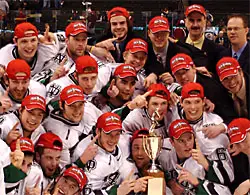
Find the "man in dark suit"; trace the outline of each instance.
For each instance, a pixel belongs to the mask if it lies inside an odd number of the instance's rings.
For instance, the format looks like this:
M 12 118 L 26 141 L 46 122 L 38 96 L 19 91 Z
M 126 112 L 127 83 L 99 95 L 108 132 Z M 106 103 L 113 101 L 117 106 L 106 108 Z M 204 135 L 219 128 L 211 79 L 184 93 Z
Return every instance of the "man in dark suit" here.
M 222 50 L 226 49 L 223 46 L 215 44 L 214 42 L 206 38 L 204 34 L 204 30 L 206 26 L 206 12 L 203 6 L 195 4 L 189 6 L 186 10 L 185 15 L 186 16 L 185 21 L 185 25 L 188 31 L 189 32 L 187 37 L 183 40 L 178 41 L 177 44 L 189 50 L 191 54 L 190 56 L 194 61 L 198 71 L 198 69 L 203 70 L 197 67 L 204 67 L 203 69 L 205 71 L 207 70 L 206 69 L 216 75 L 216 71 L 215 67 L 217 62 L 219 58 L 219 54 Z
M 184 52 L 183 50 L 174 43 L 168 40 L 170 31 L 168 19 L 162 16 L 156 16 L 150 20 L 148 27 L 148 36 L 150 40 L 150 42 L 148 50 L 148 58 L 144 67 L 147 75 L 149 75 L 148 79 L 149 78 L 152 78 L 149 82 L 145 83 L 149 86 L 151 84 L 150 81 L 155 83 L 157 79 L 159 79 L 166 84 L 170 84 L 173 82 L 173 78 L 171 74 L 170 61 L 171 58 L 175 55 L 180 52 Z
M 190 82 L 196 82 L 202 85 L 204 89 L 205 97 L 209 100 L 215 105 L 214 112 L 215 113 L 222 117 L 225 123 L 228 124 L 232 120 L 237 117 L 237 115 L 233 107 L 233 101 L 232 99 L 225 88 L 216 80 L 215 79 L 202 74 L 196 71 L 196 68 L 194 63 L 190 56 L 189 56 L 185 54 L 181 53 L 176 55 L 170 61 L 171 65 L 171 69 L 174 76 L 177 82 L 182 86 Z
M 239 63 L 235 58 L 229 57 L 224 57 L 217 63 L 216 67 L 217 73 L 222 84 L 232 95 L 232 97 L 234 101 L 234 107 L 238 114 L 238 117 L 241 117 L 250 118 L 250 101 L 249 90 L 250 92 L 249 76 L 247 73 L 243 72 L 241 67 L 240 67 Z
M 229 16 L 229 17 L 227 25 L 227 34 L 229 39 L 231 43 L 231 48 L 226 49 L 226 50 L 221 52 L 220 56 L 223 57 L 228 56 L 233 57 L 238 60 L 239 63 L 241 67 L 244 72 L 250 73 L 250 69 L 249 52 L 249 43 L 247 40 L 247 35 L 249 30 L 248 27 L 248 19 L 245 15 L 236 14 Z

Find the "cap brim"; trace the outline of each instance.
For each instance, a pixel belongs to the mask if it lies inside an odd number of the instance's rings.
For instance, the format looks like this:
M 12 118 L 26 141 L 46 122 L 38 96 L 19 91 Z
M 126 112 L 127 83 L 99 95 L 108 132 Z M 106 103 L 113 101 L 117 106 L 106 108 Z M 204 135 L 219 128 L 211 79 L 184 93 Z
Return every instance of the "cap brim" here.
M 69 98 L 66 100 L 65 101 L 66 104 L 69 105 L 74 104 L 72 103 L 79 102 L 80 101 L 85 102 L 85 101 L 84 97 L 80 96 L 76 96 L 78 97 L 73 97 Z
M 204 13 L 201 11 L 197 9 L 193 9 L 189 11 L 186 15 L 186 17 L 192 13 L 193 12 L 197 12 L 201 14 L 206 17 L 205 13 Z
M 113 125 L 111 126 L 107 126 L 109 127 L 102 128 L 104 132 L 104 133 L 108 134 L 112 132 L 113 131 L 123 131 L 122 127 L 117 125 Z
M 45 113 L 46 111 L 46 107 L 43 106 L 39 104 L 30 104 L 32 105 L 27 105 L 25 106 L 26 110 L 29 110 L 27 111 L 35 109 L 40 109 L 44 111 Z
M 75 36 L 81 33 L 85 33 L 88 34 L 87 30 L 81 29 L 74 31 L 74 33 L 70 33 L 69 35 L 71 36 Z
M 79 181 L 79 178 L 73 173 L 69 172 L 65 174 L 63 174 L 64 178 L 65 176 L 68 177 L 73 177 L 71 178 L 75 179 L 78 184 L 80 189 L 82 190 L 81 187 L 81 181 Z
M 186 64 L 181 64 L 183 65 L 178 65 L 174 68 L 172 70 L 173 75 L 175 73 L 179 70 L 184 69 L 189 70 L 190 69 L 190 65 Z
M 163 31 L 170 32 L 170 29 L 165 27 L 154 27 L 156 28 L 152 28 L 150 29 L 151 33 L 155 33 Z
M 227 77 L 232 76 L 234 76 L 238 74 L 238 70 L 234 69 L 233 70 L 229 70 L 224 72 L 219 76 L 221 82 L 222 81 Z
M 132 48 L 134 49 L 129 49 L 130 53 L 135 54 L 133 53 L 141 52 L 145 52 L 147 55 L 148 53 L 145 49 L 141 48 Z
M 232 144 L 239 143 L 245 140 L 246 139 L 246 135 L 248 134 L 244 133 L 238 133 L 238 134 L 231 136 L 230 137 L 230 143 Z
M 121 74 L 117 75 L 119 76 L 119 78 L 123 79 L 129 77 L 134 77 L 137 81 L 137 76 L 133 74 L 129 74 L 125 73 L 127 74 Z

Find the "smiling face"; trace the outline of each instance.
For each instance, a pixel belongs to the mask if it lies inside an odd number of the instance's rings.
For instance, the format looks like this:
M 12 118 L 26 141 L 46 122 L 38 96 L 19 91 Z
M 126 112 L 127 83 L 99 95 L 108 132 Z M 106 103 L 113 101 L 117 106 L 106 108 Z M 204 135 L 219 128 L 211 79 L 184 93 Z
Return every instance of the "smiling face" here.
M 184 133 L 178 138 L 180 139 L 170 139 L 171 144 L 172 144 L 176 151 L 178 158 L 181 159 L 189 158 L 191 156 L 193 147 L 194 147 L 194 137 L 193 133 L 187 132 L 185 133 Z
M 43 110 L 36 108 L 31 110 L 27 110 L 22 108 L 20 108 L 20 120 L 22 125 L 25 130 L 29 132 L 33 132 L 41 123 L 43 119 L 44 115 L 45 114 Z
M 222 82 L 221 82 L 224 87 L 232 93 L 234 94 L 240 91 L 241 88 L 243 83 L 243 73 L 240 69 L 236 76 L 235 75 L 229 76 L 222 80 Z
M 111 31 L 114 37 L 118 38 L 119 41 L 121 41 L 125 39 L 127 35 L 128 31 L 128 25 L 126 17 L 122 16 L 115 16 L 110 19 Z
M 184 85 L 190 82 L 194 82 L 194 78 L 195 78 L 196 71 L 195 67 L 191 67 L 188 69 L 181 69 L 175 72 L 174 75 L 175 78 L 178 83 L 183 86 Z
M 111 133 L 106 133 L 102 130 L 101 129 L 97 129 L 97 134 L 99 135 L 98 140 L 98 142 L 103 149 L 109 152 L 113 152 L 115 149 L 119 141 L 121 133 L 121 130 L 116 130 L 109 132 Z
M 132 144 L 132 157 L 136 164 L 137 168 L 142 169 L 146 167 L 150 163 L 150 159 L 145 152 L 144 148 L 143 147 L 143 140 L 142 138 L 138 138 L 134 140 Z
M 33 58 L 37 50 L 38 46 L 38 37 L 34 36 L 30 37 L 25 37 L 17 39 L 14 39 L 14 43 L 16 44 L 19 56 L 19 57 L 27 62 L 30 62 Z M 27 33 L 34 33 L 34 31 L 33 31 L 28 32 L 27 30 Z
M 58 194 L 59 195 L 80 195 L 80 190 L 79 185 L 75 179 L 71 177 L 67 176 L 62 176 L 62 178 L 61 176 L 56 184 L 54 189 L 58 188 L 59 189 Z
M 191 98 L 186 98 L 183 100 L 181 100 L 181 106 L 182 106 L 187 120 L 192 121 L 194 121 L 198 119 L 202 116 L 204 107 L 205 104 L 203 99 L 198 97 L 189 97 Z
M 137 73 L 145 64 L 147 59 L 147 55 L 146 53 L 142 51 L 137 51 L 139 52 L 132 53 L 129 51 L 125 51 L 123 55 L 125 62 L 123 63 L 128 64 L 129 64 L 133 66 L 136 70 Z
M 6 82 L 9 88 L 9 93 L 17 100 L 21 101 L 24 97 L 28 89 L 28 87 L 30 83 L 30 79 L 22 80 L 17 80 L 10 79 L 6 80 Z
M 169 32 L 167 31 L 161 31 L 154 33 L 152 33 L 149 29 L 148 34 L 148 35 L 153 45 L 153 47 L 156 51 L 160 51 L 164 49 L 165 49 L 166 46 L 168 42 Z
M 69 105 L 65 104 L 63 109 L 61 105 L 61 109 L 63 110 L 63 114 L 64 118 L 65 118 L 73 122 L 79 123 L 82 120 L 84 112 L 84 102 L 82 101 L 77 101 L 79 102 L 75 102 Z

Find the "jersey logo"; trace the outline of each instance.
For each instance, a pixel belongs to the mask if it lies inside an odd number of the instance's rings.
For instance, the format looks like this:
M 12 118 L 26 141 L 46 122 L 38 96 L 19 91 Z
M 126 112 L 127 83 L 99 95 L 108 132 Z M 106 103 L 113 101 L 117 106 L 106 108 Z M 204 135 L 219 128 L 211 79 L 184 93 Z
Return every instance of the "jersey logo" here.
M 61 86 L 54 83 L 55 84 L 52 84 L 49 88 L 48 92 L 47 93 L 47 97 L 51 97 L 50 98 L 57 96 L 60 92 L 61 90 Z
M 59 53 L 54 57 L 54 62 L 58 64 L 60 64 L 66 56 L 66 55 Z
M 96 169 L 97 162 L 94 158 L 94 160 L 90 160 L 86 163 L 85 168 L 86 171 L 89 172 L 95 169 Z
M 217 150 L 216 148 L 216 152 L 218 157 L 221 161 L 223 160 L 227 160 L 226 149 L 224 148 L 219 148 Z
M 65 37 L 61 34 L 56 34 L 57 38 L 59 42 L 65 42 Z
M 101 189 L 105 189 L 109 187 L 110 186 L 114 185 L 116 182 L 119 176 L 120 175 L 118 171 L 117 171 L 113 173 L 112 173 L 104 178 L 104 184 L 105 182 L 104 186 L 106 186 Z

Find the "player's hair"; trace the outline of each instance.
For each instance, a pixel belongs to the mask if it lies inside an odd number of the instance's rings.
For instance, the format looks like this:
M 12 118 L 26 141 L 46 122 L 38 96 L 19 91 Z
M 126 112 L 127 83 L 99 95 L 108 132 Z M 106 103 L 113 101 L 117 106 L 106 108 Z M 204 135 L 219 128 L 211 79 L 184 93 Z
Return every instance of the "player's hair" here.
M 26 156 L 34 157 L 34 153 L 29 151 L 25 151 L 23 152 L 25 157 Z
M 241 18 L 242 19 L 244 28 L 247 28 L 248 26 L 248 17 L 246 15 L 240 14 L 232 14 L 228 16 L 228 21 L 232 18 Z

